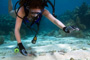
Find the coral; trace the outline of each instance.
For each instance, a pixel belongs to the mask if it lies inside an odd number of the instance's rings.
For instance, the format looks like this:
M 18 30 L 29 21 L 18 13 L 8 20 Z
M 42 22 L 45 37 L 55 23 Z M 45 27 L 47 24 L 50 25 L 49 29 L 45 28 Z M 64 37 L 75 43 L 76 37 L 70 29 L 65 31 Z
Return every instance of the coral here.
M 51 36 L 55 36 L 56 37 L 60 35 L 58 31 L 57 30 L 53 30 L 47 34 L 45 35 Z
M 89 41 L 87 44 L 90 45 Z
M 63 49 L 62 48 L 59 52 L 67 53 L 67 51 Z
M 83 38 L 84 36 L 83 31 L 82 30 L 86 29 L 86 26 L 82 24 L 81 23 L 79 17 L 77 17 L 76 20 L 71 19 L 67 21 L 66 22 L 66 26 L 76 26 L 81 30 L 79 31 L 72 31 L 74 32 L 67 34 L 69 33 L 66 33 L 61 30 L 59 32 L 63 37 L 72 36 L 79 38 Z
M 76 11 L 78 15 L 77 15 L 81 21 L 82 24 L 87 25 L 85 26 L 90 28 L 89 24 L 90 25 L 89 23 L 88 23 L 90 19 L 90 10 L 87 4 L 85 2 L 79 7 L 78 12 Z
M 3 36 L 1 36 L 0 39 L 0 45 L 4 43 L 4 39 L 5 40 Z
M 8 15 L 0 15 L 0 29 L 1 27 L 0 31 L 4 31 L 3 32 L 0 34 L 4 34 L 2 33 L 4 32 L 6 36 L 7 35 L 9 34 L 9 33 L 13 28 L 15 24 L 15 19 L 11 17 Z
M 89 30 L 85 32 L 85 35 L 86 39 L 90 40 L 90 30 Z M 89 43 L 89 45 L 90 45 L 90 44 Z
M 85 14 L 85 16 L 90 15 L 90 10 L 89 8 Z
M 69 34 L 64 32 L 63 30 L 59 30 L 57 35 L 56 31 L 53 30 L 52 32 L 48 33 L 48 36 L 56 36 L 57 38 L 57 36 L 61 34 L 62 37 L 67 37 L 71 36 L 79 38 L 84 38 L 85 37 L 83 31 L 84 29 L 85 31 L 86 27 L 84 24 L 81 24 L 81 20 L 80 19 L 78 15 L 74 20 L 72 19 L 69 20 L 65 22 L 65 25 L 68 26 L 76 26 L 81 30 L 79 31 L 72 31 L 74 32 L 70 33 Z M 59 36 L 59 37 L 60 37 L 61 36 Z
M 60 33 L 62 37 L 66 37 L 71 36 L 79 38 L 83 38 L 84 36 L 83 31 L 82 30 L 78 31 L 72 31 L 74 32 L 70 33 L 69 34 L 64 32 L 63 30 L 59 30 L 59 34 Z M 77 23 L 73 22 L 75 21 L 70 19 L 67 23 L 66 26 L 78 26 L 78 28 L 83 28 L 84 30 L 84 25 L 79 23 L 80 22 Z M 80 26 L 79 27 L 79 25 L 80 25 Z
M 86 29 L 86 27 L 83 23 L 82 25 L 80 19 L 77 15 L 76 20 L 77 21 L 75 21 L 77 26 L 82 30 Z
M 67 21 L 74 18 L 73 15 L 74 17 L 74 12 L 72 12 L 68 10 L 69 11 L 67 11 L 63 14 L 56 17 L 60 20 L 62 20 L 62 22 L 65 22 L 67 19 Z
M 84 1 L 83 4 L 79 7 L 78 16 L 82 18 L 81 19 L 83 18 L 88 9 L 88 6 Z
M 0 35 L 4 35 L 6 33 L 4 31 L 0 31 Z
M 56 30 L 53 30 L 46 35 L 50 36 L 53 36 L 55 31 Z
M 72 26 L 76 25 L 75 21 L 71 19 L 67 21 L 66 22 L 66 26 Z
M 62 20 L 62 22 L 73 20 L 75 23 L 76 21 L 76 26 L 78 24 L 79 27 L 81 27 L 79 28 L 83 30 L 87 28 L 85 27 L 90 28 L 90 23 L 89 25 L 90 19 L 90 8 L 84 1 L 83 3 L 80 7 L 76 7 L 72 12 L 68 11 L 67 11 L 63 14 L 59 16 L 58 17 L 59 20 Z M 70 25 L 72 23 L 68 24 L 70 23 L 67 24 Z M 74 24 L 73 23 L 73 25 L 74 25 Z
M 55 30 L 54 35 L 55 37 L 59 36 L 59 34 L 57 30 Z
M 84 2 L 80 7 L 76 7 L 76 9 L 74 11 L 70 12 L 69 11 L 65 12 L 62 16 L 61 14 L 61 19 L 64 20 L 66 26 L 77 26 L 80 30 L 81 31 L 76 31 L 72 33 L 68 34 L 64 32 L 61 30 L 58 32 L 62 35 L 61 36 L 65 37 L 68 36 L 73 36 L 79 38 L 84 38 L 85 37 L 83 32 L 86 28 L 90 27 L 89 24 L 90 26 L 89 22 L 88 24 L 90 18 L 90 14 L 86 12 L 90 12 L 90 9 L 86 3 Z M 70 15 L 70 13 L 71 13 L 71 14 Z M 65 16 L 67 17 L 64 17 Z M 63 17 L 65 18 L 62 18 Z M 65 22 L 65 20 L 66 20 L 66 21 Z
M 72 37 L 83 38 L 85 37 L 82 31 L 74 31 L 71 33 L 66 33 L 62 31 L 59 32 L 61 32 L 61 36 L 64 37 L 70 37 L 68 36 Z
M 80 48 L 83 50 L 87 50 L 87 48 L 85 47 Z
M 45 56 L 47 54 L 43 52 L 38 54 L 40 55 L 38 56 Z

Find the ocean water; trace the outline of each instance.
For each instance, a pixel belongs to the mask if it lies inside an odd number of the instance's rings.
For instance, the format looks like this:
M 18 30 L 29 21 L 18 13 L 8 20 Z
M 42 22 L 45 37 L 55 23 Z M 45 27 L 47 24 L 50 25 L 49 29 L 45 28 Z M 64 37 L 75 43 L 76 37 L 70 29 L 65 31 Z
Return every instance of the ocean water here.
M 40 23 L 39 32 L 37 36 L 37 40 L 36 44 L 32 44 L 31 42 L 34 36 L 35 36 L 35 31 L 34 33 L 23 24 L 22 25 L 20 32 L 21 34 L 21 39 L 23 44 L 28 52 L 32 51 L 29 49 L 31 48 L 35 50 L 32 50 L 38 53 L 42 52 L 46 52 L 45 53 L 52 51 L 59 51 L 64 52 L 61 54 L 66 53 L 72 51 L 78 50 L 82 50 L 89 51 L 90 53 L 90 0 L 55 0 L 55 13 L 57 17 L 56 18 L 63 22 L 66 26 L 74 26 L 79 28 L 81 30 L 77 31 L 73 31 L 73 32 L 68 34 L 63 31 L 63 30 L 59 28 L 51 22 L 45 17 L 43 16 L 41 21 Z M 14 50 L 17 45 L 17 41 L 16 41 L 14 33 L 15 21 L 16 19 L 11 16 L 10 15 L 8 11 L 8 1 L 10 0 L 3 1 L 5 0 L 0 0 L 0 58 L 3 59 L 2 57 L 11 56 L 21 56 L 21 54 L 19 53 L 15 53 Z M 49 4 L 47 5 L 50 6 L 45 8 L 50 11 L 51 14 L 52 12 L 52 8 Z M 13 9 L 14 9 L 15 3 L 18 1 L 16 0 L 12 0 L 13 5 Z M 53 3 L 54 3 L 54 0 L 49 0 Z

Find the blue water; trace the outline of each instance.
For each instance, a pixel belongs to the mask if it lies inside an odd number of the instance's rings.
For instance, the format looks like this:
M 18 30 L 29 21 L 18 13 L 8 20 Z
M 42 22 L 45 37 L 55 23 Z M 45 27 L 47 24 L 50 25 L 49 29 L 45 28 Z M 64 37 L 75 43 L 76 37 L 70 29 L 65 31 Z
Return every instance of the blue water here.
M 61 0 L 57 0 L 55 1 L 55 13 L 60 20 L 62 21 L 64 21 L 64 19 L 65 19 L 66 22 L 67 18 L 71 19 L 72 17 L 67 17 L 63 19 L 60 19 L 61 16 L 58 16 L 64 14 L 67 10 L 72 11 L 75 10 L 76 7 L 80 7 L 83 4 L 84 1 L 90 7 L 90 1 L 89 0 L 63 0 L 62 2 Z M 48 20 L 47 20 L 47 18 L 44 17 L 44 18 L 42 19 L 41 25 L 40 25 L 41 29 L 40 29 L 41 31 L 47 31 L 47 30 L 50 31 L 54 29 L 60 29 L 55 25 Z M 8 0 L 5 1 L 4 0 L 0 0 L 0 15 L 10 15 L 8 14 Z M 87 29 L 89 29 L 90 27 L 88 26 L 89 23 L 88 22 L 89 21 L 89 15 L 88 16 L 85 16 L 84 20 L 81 21 L 82 24 L 86 25 Z M 52 7 L 49 5 L 49 7 L 46 7 L 46 9 L 48 9 L 52 13 Z M 17 0 L 12 0 L 13 3 L 13 9 L 14 9 L 14 6 L 17 1 Z M 7 16 L 6 17 L 2 17 L 1 19 L 5 19 L 5 18 L 9 20 L 9 18 L 6 18 Z M 6 27 L 1 25 L 4 28 L 8 27 L 6 24 Z M 54 0 L 51 0 L 52 3 L 54 3 Z M 15 19 L 13 19 L 15 24 Z M 14 30 L 14 26 L 12 26 Z M 5 22 L 4 20 L 1 20 Z M 82 20 L 83 18 L 81 17 Z M 2 28 L 0 28 L 1 29 L 3 30 Z M 64 17 L 63 15 L 62 17 Z M 11 27 L 9 26 L 9 28 Z M 6 33 L 8 33 L 8 31 Z M 62 22 L 65 23 L 65 22 Z M 4 23 L 7 24 L 7 23 Z M 87 19 L 85 20 L 85 19 Z M 84 21 L 86 21 L 84 22 Z M 83 9 L 84 9 L 84 8 Z M 67 15 L 68 16 L 68 15 Z M 73 20 L 73 19 L 72 20 Z M 75 20 L 75 19 L 74 19 Z M 2 22 L 1 22 L 2 23 Z M 48 26 L 48 27 L 47 27 Z M 84 28 L 84 27 L 83 27 Z M 11 31 L 11 30 L 10 30 Z
M 60 15 L 67 11 L 67 10 L 72 11 L 77 7 L 81 6 L 83 2 L 86 2 L 89 7 L 90 5 L 90 1 L 88 0 L 66 0 L 60 1 L 62 0 L 56 0 L 55 7 L 55 13 L 56 15 Z M 0 0 L 0 14 L 8 14 L 8 0 L 4 1 L 5 0 Z M 48 24 L 52 25 L 52 29 L 54 26 L 54 28 L 57 27 L 50 22 L 51 21 L 45 20 L 46 21 L 42 20 L 46 23 L 44 24 L 50 23 Z M 48 9 L 52 14 L 52 8 L 48 3 L 49 7 L 46 7 L 46 9 Z M 14 10 L 15 3 L 19 0 L 12 0 L 13 4 L 13 8 Z M 51 0 L 52 4 L 54 1 L 55 0 Z M 44 26 L 47 27 L 47 26 L 48 25 Z M 3 11 L 3 12 L 2 13 L 2 11 Z M 56 28 L 56 29 L 57 29 L 58 28 Z
M 55 14 L 56 14 L 58 19 L 62 21 L 64 24 L 68 26 L 69 25 L 74 25 L 80 28 L 80 31 L 76 31 L 70 34 L 65 33 L 62 29 L 59 28 L 48 20 L 48 19 L 43 16 L 42 20 L 41 20 L 39 33 L 37 38 L 38 38 L 37 42 L 36 44 L 32 44 L 31 42 L 34 36 L 34 34 L 23 24 L 22 23 L 21 32 L 21 39 L 24 44 L 25 48 L 29 51 L 29 48 L 32 47 L 37 51 L 47 53 L 45 52 L 56 51 L 65 51 L 66 53 L 71 51 L 82 50 L 88 51 L 90 54 L 90 0 L 56 0 L 55 7 Z M 14 53 L 14 48 L 16 47 L 17 43 L 17 42 L 14 35 L 15 19 L 10 16 L 8 12 L 8 0 L 0 0 L 0 59 L 3 59 L 4 57 L 9 56 L 21 56 L 20 52 L 19 54 Z M 85 7 L 87 10 L 87 6 L 85 6 L 84 5 L 83 9 L 79 10 L 83 2 L 84 2 L 88 5 L 88 10 L 84 12 L 86 13 L 84 15 L 83 13 L 84 9 Z M 49 4 L 49 7 L 45 7 L 50 11 L 51 14 L 52 12 L 52 8 Z M 17 1 L 18 0 L 12 0 L 13 4 L 13 8 L 14 10 L 14 6 Z M 54 1 L 55 0 L 51 0 L 52 4 Z M 74 9 L 78 7 L 79 9 L 77 9 L 77 10 Z M 76 10 L 73 13 L 72 11 Z M 5 56 L 3 57 L 1 58 L 1 56 Z M 86 59 L 82 59 L 80 60 L 84 60 Z M 1 52 L 4 51 L 4 53 Z M 70 11 L 68 12 L 65 11 Z M 7 48 L 7 52 L 6 50 Z M 82 55 L 84 55 L 83 53 Z M 89 58 L 88 60 L 90 60 Z M 2 42 L 4 43 L 1 43 Z
M 71 11 L 82 4 L 84 2 L 86 2 L 90 7 L 90 0 L 56 0 L 56 7 L 55 5 L 56 10 L 55 8 L 56 12 L 55 10 L 56 14 L 61 14 L 65 12 L 67 10 L 71 10 Z M 0 0 L 0 14 L 8 14 L 8 0 L 4 1 L 5 0 Z M 17 0 L 13 0 L 12 3 L 13 1 L 13 6 L 14 6 Z M 52 11 L 50 5 L 48 9 L 51 11 Z M 52 0 L 51 0 L 52 2 L 54 1 Z M 2 11 L 3 11 L 3 12 L 2 13 Z

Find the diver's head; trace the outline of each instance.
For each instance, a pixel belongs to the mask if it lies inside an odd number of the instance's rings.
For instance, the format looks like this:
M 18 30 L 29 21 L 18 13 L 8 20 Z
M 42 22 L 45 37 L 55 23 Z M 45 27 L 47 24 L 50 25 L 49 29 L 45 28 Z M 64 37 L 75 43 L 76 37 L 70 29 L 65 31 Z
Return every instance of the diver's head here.
M 36 8 L 40 9 L 44 9 L 44 4 L 43 0 L 21 0 L 19 4 L 21 5 L 19 6 L 21 6 L 25 5 L 29 7 L 29 9 L 36 9 Z
M 41 0 L 31 0 L 30 4 L 29 5 L 30 9 L 36 9 L 36 8 L 40 9 L 44 9 L 43 1 Z
M 19 4 L 21 5 L 19 6 L 23 6 L 27 8 L 31 14 L 31 16 L 35 16 L 34 17 L 38 15 L 38 14 L 42 12 L 40 11 L 44 9 L 44 4 L 43 0 L 21 0 Z M 27 6 L 24 6 L 25 5 Z
M 31 8 L 33 9 L 29 9 L 31 10 L 29 11 L 32 17 L 35 17 L 39 15 L 39 14 L 43 14 L 42 13 L 41 9 L 37 8 Z
M 35 17 L 42 12 L 40 11 L 44 9 L 43 0 L 31 0 L 29 6 L 31 15 Z

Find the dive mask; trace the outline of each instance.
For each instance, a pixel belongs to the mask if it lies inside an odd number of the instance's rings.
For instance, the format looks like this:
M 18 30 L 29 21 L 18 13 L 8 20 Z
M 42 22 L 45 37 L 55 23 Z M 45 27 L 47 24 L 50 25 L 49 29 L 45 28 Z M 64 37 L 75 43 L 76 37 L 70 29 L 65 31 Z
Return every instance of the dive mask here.
M 41 10 L 32 10 L 30 11 L 31 15 L 31 16 L 36 17 L 40 14 L 42 14 Z

